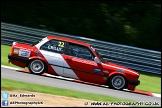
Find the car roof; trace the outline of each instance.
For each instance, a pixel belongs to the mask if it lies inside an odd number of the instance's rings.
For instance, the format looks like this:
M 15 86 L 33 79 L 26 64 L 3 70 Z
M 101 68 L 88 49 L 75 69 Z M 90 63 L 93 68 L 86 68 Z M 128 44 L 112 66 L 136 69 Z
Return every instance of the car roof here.
M 53 39 L 60 40 L 64 41 L 78 44 L 90 47 L 91 45 L 87 43 L 73 39 L 69 38 L 62 37 L 60 36 L 50 35 L 52 36 L 48 36 L 46 37 L 50 40 Z

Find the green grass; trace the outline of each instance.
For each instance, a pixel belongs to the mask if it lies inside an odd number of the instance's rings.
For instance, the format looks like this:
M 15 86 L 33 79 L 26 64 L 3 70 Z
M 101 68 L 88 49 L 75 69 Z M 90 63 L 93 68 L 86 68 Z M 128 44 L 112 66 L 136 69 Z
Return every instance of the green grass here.
M 161 93 L 161 75 L 158 75 L 144 72 L 140 72 L 140 78 L 139 78 L 141 82 L 139 86 L 136 87 L 137 90 L 141 90 L 151 92 L 157 93 Z M 1 46 L 1 64 L 4 65 L 15 67 L 18 67 L 16 66 L 15 66 L 10 63 L 9 65 L 8 60 L 8 59 L 7 57 L 10 52 L 11 47 L 10 46 L 2 45 Z
M 12 46 L 2 45 L 1 46 L 1 64 L 3 65 L 10 66 L 18 68 L 21 68 L 19 67 L 14 65 L 10 63 L 8 63 L 8 54 L 10 53 L 11 47 Z
M 48 94 L 57 95 L 72 97 L 77 98 L 92 100 L 97 101 L 123 101 L 127 102 L 125 101 L 133 102 L 133 100 L 126 100 L 113 97 L 109 96 L 94 94 L 90 93 L 86 93 L 77 91 L 70 90 L 59 88 L 58 88 L 47 86 L 36 84 L 23 82 L 19 81 L 11 80 L 3 78 L 1 78 L 1 89 L 4 90 L 23 90 L 35 92 L 39 92 Z
M 1 79 L 1 90 L 5 91 L 10 90 L 22 90 L 34 92 L 38 92 L 48 94 L 63 96 L 72 97 L 76 98 L 83 99 L 91 100 L 101 102 L 101 101 L 104 102 L 137 102 L 133 100 L 121 99 L 109 96 L 101 95 L 97 94 L 87 93 L 71 90 L 64 89 L 60 88 L 51 87 L 49 86 L 45 86 L 43 85 L 30 83 L 18 81 L 2 78 Z M 154 106 L 143 105 L 141 106 L 139 107 L 152 107 Z M 129 106 L 132 107 L 138 107 L 140 106 L 134 105 Z
M 139 78 L 141 82 L 140 81 L 140 85 L 135 88 L 138 90 L 149 91 L 155 93 L 160 93 L 161 95 L 161 75 L 151 74 L 153 73 L 148 73 L 140 72 L 140 78 Z

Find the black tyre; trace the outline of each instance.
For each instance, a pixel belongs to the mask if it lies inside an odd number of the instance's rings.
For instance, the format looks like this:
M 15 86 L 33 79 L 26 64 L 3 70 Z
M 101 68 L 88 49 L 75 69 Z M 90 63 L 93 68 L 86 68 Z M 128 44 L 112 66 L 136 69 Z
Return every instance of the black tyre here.
M 126 84 L 126 81 L 124 77 L 120 75 L 116 75 L 112 77 L 111 77 L 109 81 L 109 87 L 113 89 L 121 90 L 125 88 Z
M 42 62 L 44 61 L 38 60 L 34 60 L 30 62 L 28 66 L 29 71 L 33 74 L 41 75 L 42 74 L 45 72 L 45 68 L 46 68 L 44 63 Z

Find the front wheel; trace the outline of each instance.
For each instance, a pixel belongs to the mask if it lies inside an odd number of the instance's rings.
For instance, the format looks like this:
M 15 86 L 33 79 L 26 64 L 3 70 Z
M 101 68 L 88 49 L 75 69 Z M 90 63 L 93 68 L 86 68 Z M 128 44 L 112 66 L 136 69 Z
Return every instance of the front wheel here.
M 126 81 L 124 77 L 120 75 L 114 75 L 116 76 L 111 77 L 109 81 L 109 87 L 115 89 L 120 90 L 124 89 L 126 85 Z
M 42 74 L 45 72 L 45 63 L 44 65 L 43 61 L 39 60 L 34 60 L 30 62 L 28 66 L 30 72 L 33 74 L 41 75 Z

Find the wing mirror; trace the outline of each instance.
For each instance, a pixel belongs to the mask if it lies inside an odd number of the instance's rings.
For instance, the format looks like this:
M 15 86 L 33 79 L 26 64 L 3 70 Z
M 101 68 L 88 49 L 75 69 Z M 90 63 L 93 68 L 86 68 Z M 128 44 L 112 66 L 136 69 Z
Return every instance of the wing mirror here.
M 97 64 L 101 64 L 100 60 L 96 57 L 95 56 L 94 60 Z

